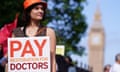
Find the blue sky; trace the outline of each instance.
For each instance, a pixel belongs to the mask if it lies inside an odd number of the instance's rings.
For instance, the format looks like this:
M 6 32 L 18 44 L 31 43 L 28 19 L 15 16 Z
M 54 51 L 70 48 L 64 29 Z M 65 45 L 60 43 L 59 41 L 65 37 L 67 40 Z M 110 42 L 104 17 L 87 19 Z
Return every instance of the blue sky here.
M 120 7 L 119 9 L 120 5 L 120 0 L 99 0 L 100 2 L 100 8 L 101 12 L 102 24 L 104 27 L 106 36 L 105 43 L 105 48 L 104 61 L 104 65 L 109 64 L 111 64 L 111 66 L 114 62 L 114 58 L 117 53 L 120 53 L 120 30 L 119 32 L 120 28 Z M 86 21 L 88 25 L 87 34 L 86 32 L 86 37 L 82 38 L 82 42 L 81 40 L 80 44 L 86 47 L 86 53 L 88 53 L 87 40 L 88 36 L 87 36 L 89 29 L 90 26 L 92 25 L 94 17 L 94 13 L 95 13 L 97 4 L 97 0 L 87 0 L 88 4 L 86 5 L 85 3 L 85 8 L 83 12 L 84 13 L 86 17 Z M 88 59 L 87 61 L 87 56 L 83 56 L 80 61 L 84 62 L 82 63 L 87 63 Z

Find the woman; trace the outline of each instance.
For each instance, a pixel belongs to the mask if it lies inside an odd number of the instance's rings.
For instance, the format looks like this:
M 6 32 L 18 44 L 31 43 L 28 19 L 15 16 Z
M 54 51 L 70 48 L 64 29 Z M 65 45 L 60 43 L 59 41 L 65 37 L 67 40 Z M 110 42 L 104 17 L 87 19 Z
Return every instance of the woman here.
M 47 7 L 47 3 L 40 0 L 25 0 L 24 3 L 24 8 L 23 19 L 24 25 L 23 27 L 19 27 L 17 28 L 13 31 L 13 35 L 11 36 L 16 37 L 27 37 L 42 36 L 49 36 L 50 38 L 50 46 L 51 62 L 51 69 L 52 71 L 50 72 L 56 72 L 56 67 L 55 56 L 55 52 L 56 42 L 55 31 L 54 33 L 53 29 L 42 26 L 41 21 L 43 20 L 45 13 L 45 11 Z

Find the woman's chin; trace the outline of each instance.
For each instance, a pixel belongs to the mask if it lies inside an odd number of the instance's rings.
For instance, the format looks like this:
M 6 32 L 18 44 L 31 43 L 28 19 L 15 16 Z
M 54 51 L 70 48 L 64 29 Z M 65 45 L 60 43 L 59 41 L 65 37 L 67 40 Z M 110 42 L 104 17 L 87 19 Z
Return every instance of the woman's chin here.
M 38 18 L 36 19 L 38 20 L 42 20 L 44 18 L 40 17 Z

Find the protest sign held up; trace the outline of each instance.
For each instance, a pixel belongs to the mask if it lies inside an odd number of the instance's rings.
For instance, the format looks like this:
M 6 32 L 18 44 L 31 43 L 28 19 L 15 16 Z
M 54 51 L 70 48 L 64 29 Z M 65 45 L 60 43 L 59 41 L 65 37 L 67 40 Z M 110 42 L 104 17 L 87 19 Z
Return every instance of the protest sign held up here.
M 27 38 L 9 38 L 8 41 L 8 72 L 17 72 L 15 71 L 19 72 L 17 71 L 22 72 L 50 72 L 50 46 L 49 37 L 31 37 Z

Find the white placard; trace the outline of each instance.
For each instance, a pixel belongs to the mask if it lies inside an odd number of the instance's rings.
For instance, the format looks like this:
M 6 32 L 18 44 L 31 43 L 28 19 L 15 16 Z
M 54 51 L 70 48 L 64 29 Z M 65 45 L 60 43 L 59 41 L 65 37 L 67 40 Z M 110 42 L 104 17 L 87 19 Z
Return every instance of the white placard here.
M 24 38 L 26 37 L 22 38 L 9 38 L 8 41 L 8 72 L 50 72 L 50 44 L 49 37 L 45 37 L 47 36 L 43 37 L 28 37 Z

